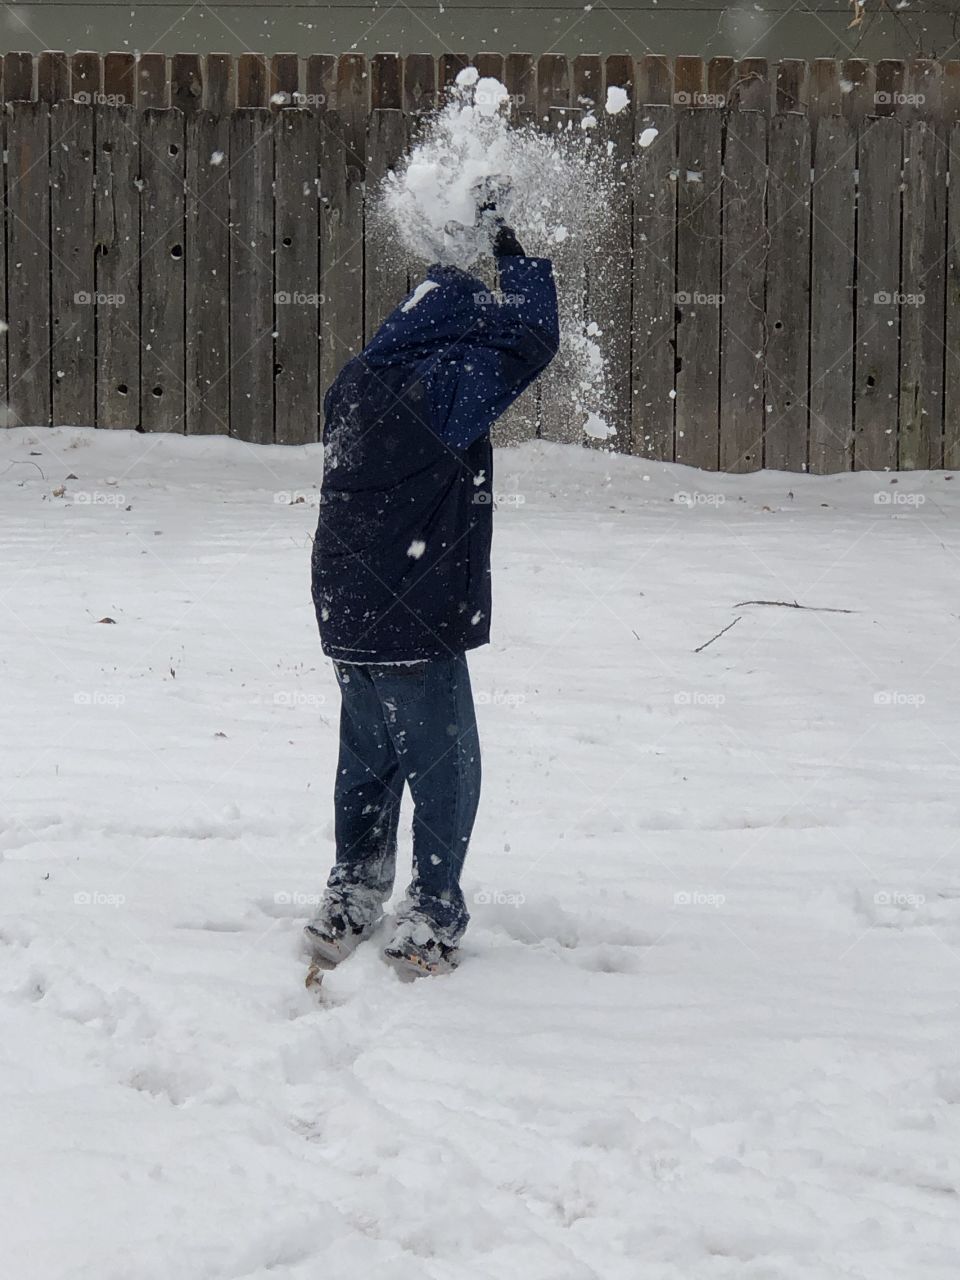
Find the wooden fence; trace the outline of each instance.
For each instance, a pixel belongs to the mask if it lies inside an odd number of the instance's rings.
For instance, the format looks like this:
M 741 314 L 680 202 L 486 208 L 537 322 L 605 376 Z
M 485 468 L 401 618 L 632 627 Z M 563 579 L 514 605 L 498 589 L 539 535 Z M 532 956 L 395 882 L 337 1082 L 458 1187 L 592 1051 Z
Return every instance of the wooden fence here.
M 557 262 L 582 282 L 585 312 L 603 331 L 610 372 L 615 448 L 712 470 L 957 467 L 960 457 L 960 62 L 815 62 L 613 56 L 447 55 L 177 56 L 9 53 L 0 62 L 6 177 L 1 267 L 8 330 L 0 339 L 0 390 L 5 386 L 9 421 L 229 434 L 253 442 L 301 443 L 318 439 L 322 390 L 409 285 L 405 266 L 384 266 L 364 231 L 364 195 L 403 152 L 421 116 L 468 61 L 506 82 L 517 118 L 556 128 L 619 85 L 631 95 L 629 109 L 599 121 L 624 158 L 633 154 L 599 242 Z M 561 379 L 546 376 L 498 428 L 499 439 L 581 439 Z

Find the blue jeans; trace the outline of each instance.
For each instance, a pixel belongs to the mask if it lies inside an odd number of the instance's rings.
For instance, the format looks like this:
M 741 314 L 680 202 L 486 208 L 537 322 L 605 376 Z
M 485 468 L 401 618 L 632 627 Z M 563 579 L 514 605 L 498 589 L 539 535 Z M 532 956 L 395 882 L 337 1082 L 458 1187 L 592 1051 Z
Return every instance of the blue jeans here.
M 436 658 L 410 665 L 333 663 L 341 693 L 340 750 L 335 789 L 336 862 L 328 883 L 330 888 L 349 893 L 351 886 L 366 891 L 357 897 L 385 902 L 392 892 L 396 865 L 397 832 L 404 782 L 409 786 L 414 804 L 413 833 L 413 876 L 402 911 L 425 915 L 441 941 L 455 947 L 469 919 L 459 882 L 479 802 L 481 774 L 479 741 L 466 658 L 462 652 L 451 658 Z

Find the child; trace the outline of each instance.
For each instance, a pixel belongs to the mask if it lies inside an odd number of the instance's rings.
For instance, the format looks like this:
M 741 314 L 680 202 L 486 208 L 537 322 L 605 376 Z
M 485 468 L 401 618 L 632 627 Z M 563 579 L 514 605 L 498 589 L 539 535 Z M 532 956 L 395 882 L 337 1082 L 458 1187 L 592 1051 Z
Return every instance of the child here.
M 501 277 L 499 295 L 457 266 L 438 264 L 384 323 L 362 352 L 343 367 L 325 396 L 324 467 L 318 527 L 312 555 L 313 593 L 323 651 L 332 658 L 341 694 L 340 749 L 335 788 L 336 858 L 318 914 L 305 930 L 318 964 L 335 965 L 378 925 L 394 882 L 397 828 L 404 782 L 412 793 L 414 874 L 384 955 L 401 970 L 418 974 L 450 970 L 457 962 L 457 947 L 469 918 L 459 881 L 480 797 L 480 751 L 465 652 L 490 640 L 490 552 L 493 511 L 491 425 L 551 361 L 558 346 L 557 302 L 550 261 L 525 256 L 513 232 L 488 204 L 481 212 Z

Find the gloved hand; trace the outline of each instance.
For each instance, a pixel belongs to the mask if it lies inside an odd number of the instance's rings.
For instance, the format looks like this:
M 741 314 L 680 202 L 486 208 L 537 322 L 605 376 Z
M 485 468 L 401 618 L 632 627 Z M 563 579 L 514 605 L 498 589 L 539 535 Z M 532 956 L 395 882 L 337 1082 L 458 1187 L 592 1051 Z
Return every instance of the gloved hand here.
M 492 244 L 493 253 L 495 257 L 508 256 L 525 256 L 524 251 L 517 238 L 513 229 L 500 219 Z

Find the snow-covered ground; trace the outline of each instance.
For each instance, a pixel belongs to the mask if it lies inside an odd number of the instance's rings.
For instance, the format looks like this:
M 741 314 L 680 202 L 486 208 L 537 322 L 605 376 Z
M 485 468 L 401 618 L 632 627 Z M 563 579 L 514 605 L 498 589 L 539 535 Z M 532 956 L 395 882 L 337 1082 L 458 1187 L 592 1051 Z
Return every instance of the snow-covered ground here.
M 562 446 L 532 445 L 498 455 L 494 644 L 471 658 L 485 753 L 484 796 L 465 883 L 473 914 L 462 968 L 453 976 L 403 986 L 368 944 L 314 995 L 305 990 L 297 939 L 333 857 L 330 790 L 336 749 L 336 686 L 315 636 L 307 569 L 321 451 L 66 429 L 0 434 L 0 1010 L 2 1273 L 21 1280 L 288 1280 L 380 1276 L 393 1280 L 895 1280 L 955 1277 L 960 1239 L 960 872 L 960 476 L 719 477 Z M 741 602 L 796 601 L 810 610 Z

